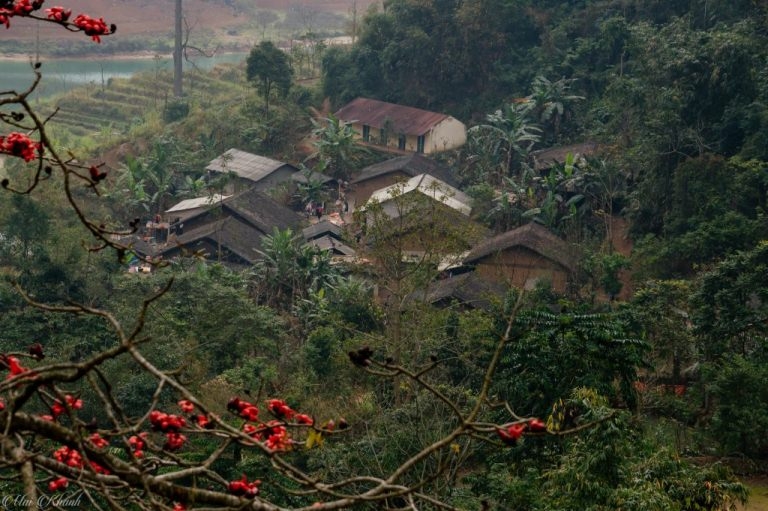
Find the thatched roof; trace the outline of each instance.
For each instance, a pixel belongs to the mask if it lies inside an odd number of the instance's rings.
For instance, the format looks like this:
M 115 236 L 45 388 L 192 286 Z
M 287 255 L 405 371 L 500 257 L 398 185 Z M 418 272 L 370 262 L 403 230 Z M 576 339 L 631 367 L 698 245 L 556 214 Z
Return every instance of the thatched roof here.
M 421 174 L 428 174 L 454 187 L 458 186 L 458 183 L 452 174 L 451 171 L 437 162 L 427 157 L 417 153 L 393 158 L 374 164 L 364 168 L 351 182 L 358 183 L 383 175 L 398 172 L 402 172 L 412 177 Z
M 343 121 L 360 123 L 377 129 L 388 128 L 392 133 L 419 136 L 424 135 L 435 126 L 451 116 L 444 114 L 367 98 L 356 98 L 336 112 L 334 116 Z
M 297 171 L 299 170 L 289 164 L 258 155 L 232 148 L 210 162 L 206 169 L 213 172 L 226 173 L 232 172 L 242 178 L 257 182 L 265 178 L 274 172 L 284 167 L 288 167 Z
M 485 257 L 515 247 L 524 247 L 562 266 L 570 272 L 576 271 L 576 258 L 573 250 L 568 243 L 554 234 L 545 227 L 534 222 L 528 224 L 495 236 L 485 240 L 471 249 L 464 260 L 464 264 L 472 264 Z
M 594 142 L 587 142 L 583 143 L 545 149 L 532 152 L 530 156 L 533 162 L 533 166 L 536 171 L 545 170 L 564 163 L 568 154 L 572 154 L 575 158 L 590 156 L 594 154 L 598 149 L 598 144 Z
M 474 272 L 469 272 L 432 282 L 427 291 L 422 291 L 414 294 L 409 298 L 417 300 L 422 300 L 432 304 L 455 300 L 469 307 L 486 310 L 490 310 L 493 298 L 502 298 L 507 291 L 506 287 L 497 282 L 490 282 L 483 279 Z

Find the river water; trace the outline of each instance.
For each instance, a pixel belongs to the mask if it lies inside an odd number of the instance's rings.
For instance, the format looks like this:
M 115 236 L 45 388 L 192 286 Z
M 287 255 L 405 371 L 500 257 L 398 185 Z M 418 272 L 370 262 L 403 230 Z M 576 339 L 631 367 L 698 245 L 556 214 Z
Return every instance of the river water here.
M 64 59 L 41 59 L 43 78 L 37 92 L 41 97 L 60 93 L 81 85 L 92 83 L 101 84 L 113 77 L 128 77 L 135 73 L 143 71 L 172 70 L 172 60 L 171 56 L 158 56 L 154 58 L 114 58 Z M 34 79 L 30 61 L 9 60 L 0 57 L 0 92 L 13 90 L 19 92 L 27 89 Z M 246 54 L 223 54 L 210 58 L 202 58 L 195 61 L 196 65 L 203 69 L 209 69 L 220 63 L 237 63 L 245 60 Z

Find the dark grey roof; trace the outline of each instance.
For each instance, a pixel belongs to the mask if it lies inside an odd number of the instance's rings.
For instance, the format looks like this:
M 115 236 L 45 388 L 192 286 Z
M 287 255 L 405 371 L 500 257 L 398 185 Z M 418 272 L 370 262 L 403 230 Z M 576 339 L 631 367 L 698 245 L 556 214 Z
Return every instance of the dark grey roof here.
M 424 290 L 411 296 L 412 299 L 422 299 L 431 304 L 449 300 L 455 300 L 467 306 L 485 310 L 490 310 L 493 298 L 503 298 L 508 288 L 497 282 L 488 282 L 473 272 L 469 272 L 436 281 L 430 284 L 425 296 Z
M 308 173 L 300 171 L 291 175 L 291 180 L 298 183 L 306 184 L 310 181 L 319 181 L 320 183 L 325 184 L 335 181 L 335 178 L 318 172 L 313 171 Z
M 243 260 L 252 263 L 259 259 L 259 250 L 261 246 L 261 240 L 264 234 L 252 226 L 231 217 L 212 222 L 191 230 L 177 237 L 175 244 L 169 245 L 158 251 L 156 255 L 165 255 L 180 248 L 194 252 L 196 242 L 206 241 L 213 245 L 219 245 L 224 249 L 236 255 Z M 207 255 L 216 256 L 211 254 Z
M 528 224 L 492 237 L 483 241 L 470 250 L 464 260 L 465 264 L 475 262 L 484 257 L 518 246 L 524 247 L 537 253 L 561 265 L 569 271 L 574 271 L 576 266 L 576 258 L 573 250 L 568 243 L 554 234 L 545 227 L 534 222 Z
M 533 162 L 533 166 L 535 170 L 543 170 L 548 169 L 556 165 L 563 164 L 568 154 L 571 154 L 578 158 L 580 156 L 592 156 L 598 149 L 598 144 L 594 142 L 583 143 L 544 149 L 532 152 L 530 156 Z
M 266 234 L 271 234 L 275 228 L 282 230 L 289 228 L 295 231 L 303 220 L 301 216 L 289 208 L 272 199 L 269 195 L 254 189 L 250 189 L 226 199 L 222 204 L 225 214 L 229 213 L 240 217 Z
M 225 173 L 232 172 L 240 177 L 254 182 L 258 182 L 284 166 L 294 167 L 286 163 L 232 148 L 210 162 L 206 169 L 213 172 L 218 172 Z
M 307 244 L 315 247 L 321 250 L 328 250 L 334 253 L 345 256 L 353 256 L 356 254 L 355 250 L 342 242 L 329 235 L 315 238 L 307 242 Z
M 450 170 L 437 162 L 427 157 L 417 153 L 393 158 L 364 168 L 351 182 L 354 183 L 359 183 L 378 176 L 400 171 L 406 173 L 412 177 L 421 174 L 429 174 L 452 186 L 457 187 L 458 182 Z
M 343 238 L 343 232 L 341 227 L 327 220 L 323 220 L 323 221 L 312 224 L 302 230 L 303 238 L 308 241 L 325 235 L 330 235 L 340 240 Z

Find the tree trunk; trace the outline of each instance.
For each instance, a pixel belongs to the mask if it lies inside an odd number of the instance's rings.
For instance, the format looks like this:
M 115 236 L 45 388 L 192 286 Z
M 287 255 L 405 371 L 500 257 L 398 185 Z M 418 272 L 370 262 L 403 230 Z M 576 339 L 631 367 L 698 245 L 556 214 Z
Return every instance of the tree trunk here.
M 179 98 L 183 96 L 182 76 L 183 71 L 182 62 L 182 0 L 175 0 L 175 43 L 173 56 L 174 64 L 174 71 L 173 90 L 175 98 Z

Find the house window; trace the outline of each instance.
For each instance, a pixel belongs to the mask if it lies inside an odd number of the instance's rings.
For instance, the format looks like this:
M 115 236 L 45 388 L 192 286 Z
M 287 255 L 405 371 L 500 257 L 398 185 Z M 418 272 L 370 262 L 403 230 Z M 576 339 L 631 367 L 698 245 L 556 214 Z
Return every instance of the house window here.
M 370 126 L 366 125 L 363 125 L 362 132 L 362 137 L 365 142 L 368 142 L 370 139 Z
M 417 137 L 417 152 L 420 153 L 424 153 L 425 145 L 425 137 L 426 136 L 422 135 Z
M 386 129 L 382 128 L 380 130 L 379 137 L 379 141 L 380 145 L 387 145 L 387 134 Z
M 398 136 L 398 149 L 401 150 L 405 150 L 406 146 L 406 136 L 402 134 Z

